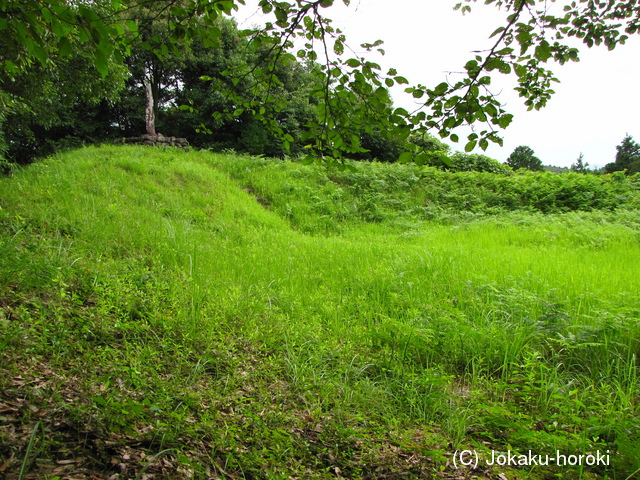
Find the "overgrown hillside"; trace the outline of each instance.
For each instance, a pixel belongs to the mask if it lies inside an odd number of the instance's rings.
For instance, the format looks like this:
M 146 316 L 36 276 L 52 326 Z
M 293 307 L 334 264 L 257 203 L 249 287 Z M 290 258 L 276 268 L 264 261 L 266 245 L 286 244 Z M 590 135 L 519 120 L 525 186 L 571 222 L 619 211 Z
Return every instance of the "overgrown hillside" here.
M 93 147 L 59 155 L 0 180 L 0 471 L 8 478 L 266 478 L 632 478 L 640 467 L 639 359 L 640 353 L 640 197 L 637 178 L 620 176 L 451 174 L 401 165 L 358 164 L 355 170 L 335 171 L 288 162 L 147 148 Z M 492 452 L 582 455 L 610 452 L 608 465 L 490 466 L 481 459 L 477 469 L 455 468 L 453 452 L 470 449 L 489 459 Z
M 293 227 L 307 233 L 333 233 L 355 227 L 360 228 L 362 222 L 384 224 L 383 232 L 393 225 L 401 230 L 425 227 L 424 220 L 442 224 L 458 224 L 513 213 L 522 218 L 535 218 L 527 214 L 548 214 L 601 211 L 606 215 L 611 212 L 634 212 L 629 218 L 635 218 L 635 212 L 640 206 L 640 175 L 626 177 L 621 171 L 612 175 L 598 176 L 570 173 L 559 175 L 548 172 L 526 172 L 500 174 L 477 172 L 448 172 L 432 168 L 407 165 L 365 162 L 352 164 L 347 170 L 311 168 L 295 163 L 245 157 L 220 157 L 216 163 L 258 197 L 258 200 L 280 216 L 289 220 Z

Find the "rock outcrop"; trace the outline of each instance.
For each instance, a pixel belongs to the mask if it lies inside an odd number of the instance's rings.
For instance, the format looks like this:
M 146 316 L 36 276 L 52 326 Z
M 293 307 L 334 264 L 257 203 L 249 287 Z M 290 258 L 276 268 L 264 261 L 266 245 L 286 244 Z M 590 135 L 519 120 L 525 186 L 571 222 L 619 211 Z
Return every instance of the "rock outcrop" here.
M 188 152 L 189 150 L 189 142 L 184 138 L 166 137 L 159 133 L 155 135 L 145 134 L 139 137 L 131 137 L 123 138 L 119 143 L 132 144 L 140 144 L 154 146 L 172 146 L 183 149 Z

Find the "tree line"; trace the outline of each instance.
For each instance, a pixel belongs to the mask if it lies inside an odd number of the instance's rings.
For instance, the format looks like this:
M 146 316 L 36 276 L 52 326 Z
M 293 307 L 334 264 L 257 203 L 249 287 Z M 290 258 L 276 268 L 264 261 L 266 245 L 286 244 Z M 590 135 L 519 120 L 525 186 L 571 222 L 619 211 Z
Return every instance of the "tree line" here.
M 589 169 L 589 163 L 585 162 L 582 152 L 576 161 L 570 166 L 569 170 L 575 172 L 584 174 L 593 173 L 611 173 L 620 171 L 630 175 L 640 172 L 640 144 L 633 140 L 632 136 L 626 134 L 623 140 L 616 148 L 617 151 L 615 161 L 607 164 L 601 169 L 597 170 L 593 169 Z M 533 171 L 543 171 L 545 168 L 542 161 L 536 156 L 532 148 L 527 146 L 518 146 L 510 155 L 507 159 L 506 164 L 510 167 L 517 170 L 522 168 Z
M 491 92 L 492 74 L 515 75 L 517 90 L 530 109 L 541 109 L 552 95 L 553 72 L 546 65 L 579 60 L 579 49 L 568 45 L 568 38 L 576 38 L 589 47 L 602 44 L 612 49 L 639 31 L 640 6 L 626 2 L 573 1 L 558 17 L 536 7 L 542 0 L 486 0 L 507 12 L 506 20 L 494 31 L 495 45 L 466 63 L 463 72 L 435 86 L 412 85 L 392 67 L 386 72 L 365 56 L 350 56 L 345 37 L 326 15 L 334 0 L 284 2 L 260 0 L 260 8 L 273 19 L 263 28 L 240 32 L 228 18 L 240 0 L 105 0 L 98 2 L 0 0 L 0 152 L 3 163 L 25 163 L 56 148 L 145 132 L 185 136 L 190 132 L 209 133 L 209 137 L 190 135 L 195 145 L 210 148 L 234 148 L 263 155 L 308 152 L 328 162 L 345 157 L 408 161 L 424 164 L 441 163 L 451 169 L 455 161 L 431 134 L 455 143 L 461 140 L 454 131 L 459 125 L 483 124 L 467 136 L 464 152 L 487 148 L 489 142 L 502 143 L 499 132 L 510 124 L 512 117 Z M 398 84 L 421 105 L 414 113 L 393 106 L 387 89 Z M 382 50 L 381 41 L 361 46 L 368 51 Z M 467 13 L 472 6 L 460 3 L 456 7 Z
M 220 31 L 217 44 L 209 44 L 199 37 L 173 44 L 177 49 L 158 55 L 149 47 L 152 42 L 161 49 L 169 32 L 161 23 L 153 20 L 150 12 L 141 11 L 136 18 L 140 38 L 120 64 L 109 62 L 107 75 L 103 78 L 94 74 L 90 59 L 82 48 L 75 48 L 69 56 L 46 68 L 34 64 L 32 69 L 22 71 L 9 79 L 7 75 L 2 76 L 2 89 L 29 100 L 27 107 L 10 110 L 2 120 L 3 155 L 8 162 L 23 164 L 61 148 L 89 143 L 96 143 L 155 132 L 187 138 L 195 147 L 220 149 L 231 148 L 257 155 L 282 156 L 285 152 L 284 142 L 248 112 L 239 112 L 235 115 L 223 115 L 230 110 L 234 112 L 234 100 L 240 97 L 246 100 L 265 93 L 257 91 L 253 75 L 248 74 L 234 82 L 224 72 L 256 69 L 270 52 L 250 49 L 232 19 L 217 18 L 216 26 Z M 269 94 L 287 101 L 287 106 L 276 117 L 286 135 L 298 140 L 289 146 L 292 153 L 299 153 L 301 146 L 300 131 L 315 115 L 314 100 L 310 93 L 317 85 L 317 80 L 310 72 L 315 66 L 293 61 L 287 65 L 278 64 Z M 146 100 L 150 100 L 154 121 L 153 132 L 148 132 Z

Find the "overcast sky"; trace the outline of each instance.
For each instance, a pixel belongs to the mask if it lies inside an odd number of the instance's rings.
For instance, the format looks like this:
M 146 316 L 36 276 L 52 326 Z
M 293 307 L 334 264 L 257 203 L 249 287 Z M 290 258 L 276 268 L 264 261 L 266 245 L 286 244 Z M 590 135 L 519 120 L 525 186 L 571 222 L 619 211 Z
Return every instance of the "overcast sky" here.
M 500 75 L 492 89 L 515 118 L 510 127 L 503 131 L 504 147 L 493 145 L 484 153 L 503 162 L 518 145 L 529 145 L 545 165 L 570 166 L 583 152 L 585 161 L 592 166 L 602 166 L 615 160 L 616 148 L 627 132 L 640 142 L 640 39 L 637 35 L 611 53 L 604 48 L 581 49 L 581 62 L 562 65 L 550 64 L 560 82 L 553 87 L 556 92 L 546 108 L 540 111 L 527 111 L 517 93 L 513 91 L 515 78 Z M 326 16 L 334 20 L 334 27 L 339 28 L 346 34 L 348 43 L 357 53 L 361 43 L 383 39 L 386 55 L 373 57 L 385 70 L 394 67 L 413 84 L 421 83 L 431 88 L 445 80 L 450 73 L 463 71 L 464 64 L 475 55 L 474 51 L 490 48 L 492 41 L 488 37 L 499 26 L 504 24 L 505 12 L 479 3 L 472 4 L 472 13 L 464 15 L 452 8 L 459 0 L 354 0 L 348 8 L 337 0 L 335 5 L 325 10 Z M 246 0 L 247 5 L 237 15 L 240 26 L 246 28 L 264 20 L 257 10 L 257 0 Z M 409 108 L 414 105 L 412 99 L 401 91 L 393 90 L 395 105 Z M 462 141 L 453 148 L 462 150 L 465 145 Z

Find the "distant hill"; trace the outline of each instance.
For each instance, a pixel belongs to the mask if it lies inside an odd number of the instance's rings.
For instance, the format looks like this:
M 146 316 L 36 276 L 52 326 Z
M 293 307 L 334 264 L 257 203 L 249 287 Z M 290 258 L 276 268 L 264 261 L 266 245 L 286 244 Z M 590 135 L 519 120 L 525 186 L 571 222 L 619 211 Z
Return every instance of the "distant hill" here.
M 570 168 L 566 167 L 561 167 L 546 165 L 543 166 L 543 167 L 545 171 L 556 173 L 567 173 L 571 171 Z

